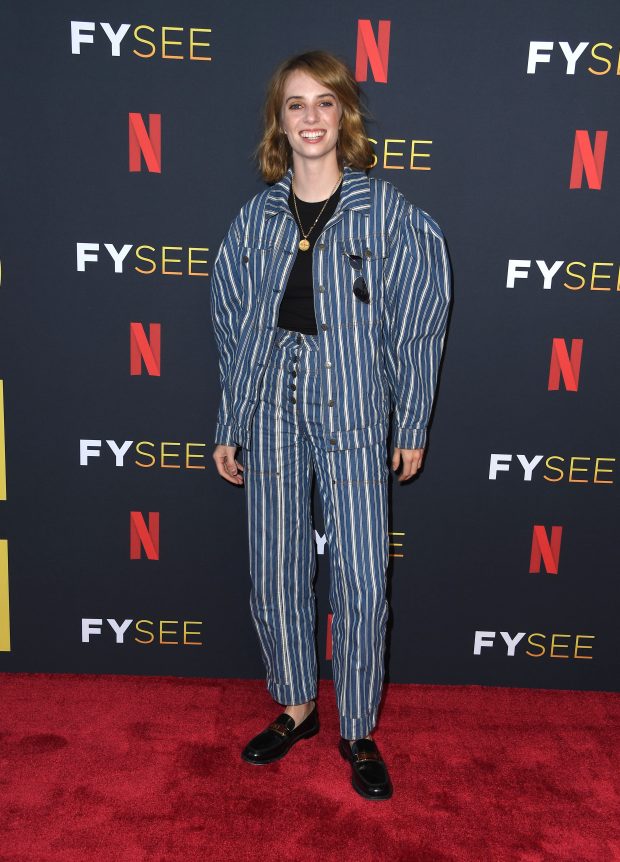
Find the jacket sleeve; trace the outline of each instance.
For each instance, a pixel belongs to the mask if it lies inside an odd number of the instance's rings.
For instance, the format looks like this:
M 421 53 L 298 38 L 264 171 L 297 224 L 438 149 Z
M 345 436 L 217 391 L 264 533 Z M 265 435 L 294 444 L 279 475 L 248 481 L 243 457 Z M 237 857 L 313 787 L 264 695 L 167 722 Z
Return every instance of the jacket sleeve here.
M 241 227 L 241 212 L 233 221 L 217 252 L 212 273 L 210 299 L 212 323 L 219 359 L 219 376 L 222 393 L 217 415 L 215 434 L 215 444 L 237 445 L 231 413 L 232 403 L 230 385 L 232 367 L 235 357 L 239 328 L 239 320 L 242 303 L 242 287 L 238 263 L 242 232 Z
M 400 448 L 425 448 L 429 420 L 444 340 L 451 293 L 451 271 L 443 233 L 432 217 L 418 207 L 407 202 L 400 220 L 394 249 L 395 261 L 385 293 L 387 333 L 386 370 L 394 413 L 393 422 L 393 446 Z

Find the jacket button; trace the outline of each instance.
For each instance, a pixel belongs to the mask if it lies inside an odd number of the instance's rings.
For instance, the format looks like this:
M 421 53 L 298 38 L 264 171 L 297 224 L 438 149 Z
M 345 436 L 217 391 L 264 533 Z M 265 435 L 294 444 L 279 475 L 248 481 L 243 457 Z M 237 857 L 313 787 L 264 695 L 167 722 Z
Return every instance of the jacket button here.
M 331 407 L 333 407 L 335 402 L 333 401 L 335 400 L 329 400 L 328 402 L 328 406 Z
M 326 323 L 322 323 L 321 325 L 321 329 L 324 331 L 327 331 L 329 327 L 328 326 Z
M 296 390 L 296 385 L 294 384 L 290 384 L 290 388 L 293 390 Z
M 372 253 L 370 249 L 366 249 L 365 252 L 365 256 L 367 257 L 371 257 L 372 255 Z
M 325 362 L 325 368 L 330 368 L 332 367 L 332 363 L 329 361 Z
M 336 445 L 336 439 L 332 438 L 329 441 L 330 444 L 332 445 Z
M 318 292 L 323 293 L 325 292 L 325 287 L 322 285 L 321 284 L 318 288 Z
M 249 261 L 249 257 L 245 255 L 244 255 L 242 259 L 244 263 L 250 262 Z
M 322 251 L 325 247 L 324 243 L 319 243 L 317 246 L 318 249 Z
M 296 403 L 296 399 L 295 397 L 291 397 L 290 400 L 292 403 Z

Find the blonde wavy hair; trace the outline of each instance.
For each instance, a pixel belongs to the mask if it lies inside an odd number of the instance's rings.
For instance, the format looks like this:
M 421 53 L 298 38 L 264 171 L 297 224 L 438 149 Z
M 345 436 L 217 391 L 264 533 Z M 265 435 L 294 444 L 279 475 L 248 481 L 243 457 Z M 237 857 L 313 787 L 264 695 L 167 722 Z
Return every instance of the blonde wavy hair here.
M 322 50 L 314 50 L 290 57 L 279 64 L 268 83 L 263 112 L 263 133 L 259 144 L 253 154 L 257 161 L 264 180 L 269 184 L 279 181 L 292 163 L 292 150 L 287 138 L 280 131 L 280 114 L 283 102 L 285 85 L 288 74 L 296 70 L 304 71 L 335 93 L 342 107 L 341 127 L 337 145 L 337 157 L 340 169 L 346 164 L 355 169 L 365 171 L 371 167 L 374 155 L 372 146 L 367 137 L 363 118 L 371 119 L 371 115 L 361 103 L 363 94 L 347 63 L 336 55 Z

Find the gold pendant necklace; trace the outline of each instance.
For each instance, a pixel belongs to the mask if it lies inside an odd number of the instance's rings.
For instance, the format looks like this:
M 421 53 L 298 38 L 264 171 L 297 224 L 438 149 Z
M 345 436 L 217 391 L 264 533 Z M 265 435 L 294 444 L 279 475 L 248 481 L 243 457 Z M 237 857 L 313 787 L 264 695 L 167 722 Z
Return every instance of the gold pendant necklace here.
M 291 176 L 291 188 L 293 192 L 293 200 L 298 223 L 303 238 L 298 242 L 298 248 L 302 251 L 307 251 L 310 247 L 310 243 L 307 238 L 318 221 L 320 217 L 339 184 L 342 178 L 342 172 L 339 172 L 339 177 L 337 182 L 314 222 L 306 234 L 304 233 L 297 207 L 297 199 L 294 191 L 293 182 L 294 175 Z

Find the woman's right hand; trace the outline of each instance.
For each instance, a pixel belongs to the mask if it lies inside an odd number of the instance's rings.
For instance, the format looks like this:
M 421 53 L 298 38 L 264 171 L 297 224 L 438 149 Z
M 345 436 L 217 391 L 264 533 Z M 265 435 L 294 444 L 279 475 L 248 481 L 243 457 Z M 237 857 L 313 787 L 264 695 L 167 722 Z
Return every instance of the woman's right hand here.
M 239 485 L 243 485 L 243 478 L 242 473 L 244 469 L 243 465 L 234 458 L 238 447 L 234 445 L 217 444 L 214 450 L 213 457 L 218 473 L 225 479 L 233 484 Z

